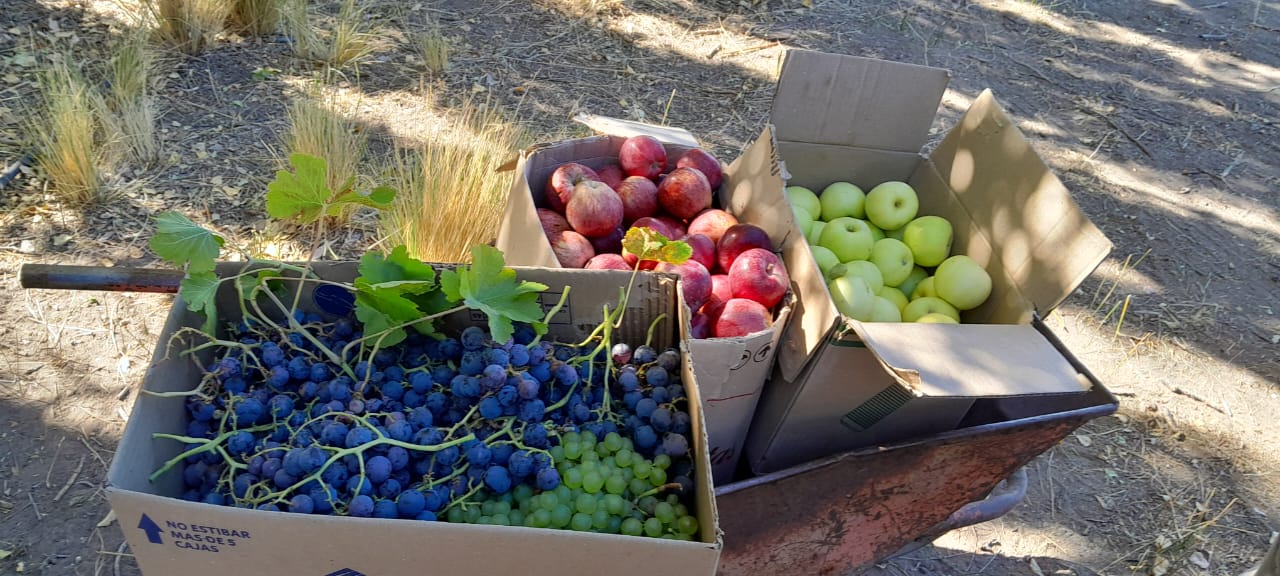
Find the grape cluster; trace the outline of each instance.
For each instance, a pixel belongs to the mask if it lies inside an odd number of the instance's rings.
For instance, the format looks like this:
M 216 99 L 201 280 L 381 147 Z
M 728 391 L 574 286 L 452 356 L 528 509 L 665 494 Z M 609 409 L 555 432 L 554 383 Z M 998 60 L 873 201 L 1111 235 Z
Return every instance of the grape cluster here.
M 299 513 L 516 525 L 684 539 L 696 537 L 698 525 L 689 510 L 693 503 L 691 428 L 678 351 L 620 344 L 607 351 L 597 340 L 577 346 L 540 341 L 531 326 L 518 324 L 514 338 L 496 343 L 483 328 L 473 326 L 439 340 L 414 333 L 393 347 L 347 346 L 364 338 L 359 323 L 347 317 L 329 323 L 314 315 L 296 314 L 296 320 L 305 332 L 276 330 L 252 321 L 242 322 L 229 339 L 215 341 L 221 353 L 207 370 L 208 382 L 185 402 L 189 418 L 185 436 L 159 435 L 187 442 L 185 451 L 156 472 L 156 476 L 180 465 L 187 501 Z

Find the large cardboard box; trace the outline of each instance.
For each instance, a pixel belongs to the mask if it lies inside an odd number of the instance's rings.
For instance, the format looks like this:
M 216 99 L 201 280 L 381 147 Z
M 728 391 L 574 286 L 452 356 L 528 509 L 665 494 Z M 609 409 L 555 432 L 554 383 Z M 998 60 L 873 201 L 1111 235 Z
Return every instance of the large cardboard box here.
M 1110 252 L 1111 244 L 1077 207 L 1069 192 L 1041 160 L 991 94 L 984 90 L 931 154 L 921 154 L 949 78 L 944 69 L 806 51 L 790 51 L 784 62 L 768 126 L 743 156 L 774 157 L 781 168 L 776 175 L 761 173 L 755 177 L 821 190 L 833 181 L 850 181 L 866 190 L 886 180 L 910 182 L 920 197 L 920 215 L 935 214 L 951 220 L 955 230 L 954 253 L 968 254 L 985 267 L 993 278 L 993 290 L 985 305 L 964 313 L 962 325 L 863 323 L 843 316 L 834 308 L 828 289 L 779 185 L 762 185 L 732 199 L 732 210 L 765 227 L 780 245 L 799 298 L 781 342 L 774 377 L 761 400 L 747 443 L 747 457 L 755 473 L 769 472 L 838 451 L 875 445 L 955 428 L 976 398 L 1080 394 L 1091 387 L 1058 347 L 1037 330 L 1039 319 L 1060 304 Z
M 651 135 L 663 142 L 672 165 L 683 152 L 700 145 L 686 130 L 596 116 L 580 116 L 578 120 L 602 134 L 597 136 L 567 140 L 534 146 L 523 153 L 515 169 L 515 177 L 496 243 L 513 264 L 558 267 L 558 263 L 541 227 L 535 209 L 546 206 L 544 190 L 547 180 L 556 167 L 567 162 L 576 162 L 595 168 L 617 159 L 619 149 L 627 137 L 639 134 Z M 780 335 L 789 318 L 792 296 L 788 295 L 777 311 L 772 329 L 745 337 L 688 340 L 687 344 L 702 397 L 715 483 L 724 485 L 733 479 L 751 421 L 767 379 L 771 372 Z M 724 168 L 724 183 L 716 193 L 717 207 L 728 207 L 736 194 L 753 195 L 755 186 L 777 184 L 775 180 L 762 180 L 756 175 L 777 170 L 772 159 L 752 156 L 737 159 Z M 752 220 L 734 212 L 744 222 Z
M 154 438 L 155 433 L 184 434 L 187 417 L 182 397 L 159 397 L 148 393 L 190 390 L 202 375 L 190 358 L 171 353 L 169 338 L 182 327 L 198 327 L 201 321 L 180 298 L 174 304 L 138 398 L 108 473 L 108 498 L 143 573 L 154 575 L 213 576 L 238 575 L 327 575 L 449 573 L 524 574 L 551 576 L 598 573 L 603 565 L 610 574 L 714 574 L 722 545 L 712 488 L 702 414 L 698 408 L 696 385 L 688 386 L 696 463 L 696 505 L 701 541 L 694 542 L 542 529 L 296 514 L 224 507 L 181 500 L 182 476 L 180 468 L 151 483 L 147 476 L 181 451 L 181 443 Z M 563 286 L 572 286 L 567 304 L 553 319 L 549 337 L 578 342 L 600 321 L 603 304 L 617 302 L 618 286 L 626 284 L 631 274 L 516 268 L 520 277 L 550 285 L 543 304 L 548 309 L 558 301 Z M 679 314 L 674 282 L 663 274 L 638 275 L 620 337 L 644 338 L 650 320 L 659 314 Z M 354 263 L 317 265 L 323 278 L 349 281 L 356 275 Z M 220 295 L 221 318 L 235 320 L 234 296 L 229 281 Z M 448 318 L 453 329 L 484 320 L 482 316 L 459 313 Z M 656 334 L 658 346 L 676 345 L 683 337 L 674 329 Z M 682 377 L 692 385 L 694 377 L 686 360 Z M 221 265 L 224 274 L 232 271 L 231 265 Z M 307 290 L 302 302 L 312 301 Z

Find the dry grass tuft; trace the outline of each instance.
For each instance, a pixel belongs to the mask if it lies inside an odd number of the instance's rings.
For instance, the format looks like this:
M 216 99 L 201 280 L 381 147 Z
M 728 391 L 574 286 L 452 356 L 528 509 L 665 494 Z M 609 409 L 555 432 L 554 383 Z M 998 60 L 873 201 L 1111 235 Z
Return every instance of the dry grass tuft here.
M 109 139 L 106 143 L 113 158 L 127 160 L 145 166 L 156 160 L 159 154 L 159 146 L 155 129 L 155 103 L 149 87 L 154 58 L 143 36 L 135 33 L 126 38 L 116 47 L 108 68 L 111 87 L 105 97 L 105 108 L 102 112 L 102 121 Z
M 622 5 L 622 0 L 558 0 L 557 4 L 557 8 L 564 13 L 571 16 L 579 18 L 593 18 L 610 11 Z
M 282 14 L 285 26 L 293 40 L 292 48 L 295 55 L 301 58 L 340 68 L 359 61 L 371 53 L 374 36 L 368 32 L 368 27 L 364 20 L 364 10 L 353 0 L 344 0 L 338 13 L 329 29 L 321 30 L 312 24 L 306 0 L 286 0 Z
M 224 29 L 232 10 L 234 0 L 144 0 L 142 4 L 154 22 L 156 34 L 167 45 L 186 54 L 198 54 L 204 51 Z
M 59 200 L 70 205 L 87 205 L 103 199 L 105 189 L 97 166 L 103 154 L 97 137 L 99 132 L 98 113 L 101 108 L 100 98 L 87 83 L 78 67 L 73 64 L 70 56 L 56 57 L 48 69 L 40 76 L 40 109 L 26 127 L 37 149 L 37 163 Z
M 357 176 L 360 163 L 367 147 L 367 137 L 358 126 L 343 115 L 335 98 L 321 96 L 317 93 L 295 99 L 288 110 L 290 126 L 285 136 L 285 144 L 288 154 L 301 153 L 323 158 L 328 166 L 328 185 L 331 190 L 337 190 L 346 183 Z
M 508 119 L 493 105 L 468 102 L 459 108 L 447 125 L 424 138 L 424 143 L 414 149 L 397 151 L 389 167 L 389 184 L 399 190 L 394 205 L 381 213 L 382 234 L 393 244 L 404 243 L 413 257 L 432 262 L 468 262 L 470 248 L 477 243 L 487 243 L 494 239 L 505 206 L 511 175 L 495 172 L 496 168 L 509 160 L 528 140 L 522 127 Z
M 450 50 L 448 39 L 444 37 L 439 26 L 433 23 L 428 29 L 417 37 L 417 43 L 418 55 L 424 65 L 433 76 L 438 76 L 447 71 L 449 62 Z
M 266 36 L 276 32 L 281 21 L 282 0 L 234 0 L 230 15 L 229 21 L 233 29 L 246 34 L 257 36 Z

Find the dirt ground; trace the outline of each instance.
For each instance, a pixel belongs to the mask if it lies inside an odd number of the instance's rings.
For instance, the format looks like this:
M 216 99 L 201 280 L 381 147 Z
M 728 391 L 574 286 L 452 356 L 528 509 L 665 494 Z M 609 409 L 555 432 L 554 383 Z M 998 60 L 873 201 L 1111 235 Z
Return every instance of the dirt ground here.
M 991 88 L 1091 218 L 1116 244 L 1111 258 L 1047 321 L 1122 401 L 1118 415 L 1092 422 L 1031 464 L 1026 501 L 1000 520 L 948 534 L 930 546 L 865 571 L 874 574 L 1237 574 L 1257 560 L 1280 521 L 1280 316 L 1280 3 L 1257 0 L 1009 1 L 928 0 L 778 2 L 662 0 L 374 1 L 364 3 L 381 39 L 375 53 L 333 87 L 372 138 L 371 157 L 430 128 L 431 113 L 471 96 L 489 96 L 516 113 L 539 141 L 574 132 L 571 116 L 583 111 L 687 127 L 723 158 L 731 158 L 763 128 L 781 55 L 787 48 L 809 48 L 948 68 L 953 76 L 934 130 L 941 135 L 984 88 Z M 120 201 L 83 211 L 63 208 L 43 193 L 40 180 L 22 177 L 0 191 L 0 569 L 29 574 L 134 574 L 138 572 L 103 496 L 104 476 L 172 297 L 162 295 L 21 290 L 16 276 L 22 263 L 157 264 L 147 245 L 153 213 L 175 207 L 232 238 L 252 237 L 264 225 L 263 190 L 277 165 L 285 106 L 308 81 L 310 67 L 293 59 L 282 42 L 226 37 L 203 56 L 163 58 L 158 90 L 164 161 L 154 168 L 119 173 Z M 36 90 L 34 72 L 57 46 L 92 64 L 106 57 L 105 41 L 127 27 L 121 0 L 7 0 L 0 12 L 0 169 L 23 154 L 21 122 Z M 441 79 L 425 79 L 407 42 L 431 18 L 439 19 L 454 48 L 453 68 Z M 352 232 L 335 245 L 340 255 L 358 254 L 369 236 Z

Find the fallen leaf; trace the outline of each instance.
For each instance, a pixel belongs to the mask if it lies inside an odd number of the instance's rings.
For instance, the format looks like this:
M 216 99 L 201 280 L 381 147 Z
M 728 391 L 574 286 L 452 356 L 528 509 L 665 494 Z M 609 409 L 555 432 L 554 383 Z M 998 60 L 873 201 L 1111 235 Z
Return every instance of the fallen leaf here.
M 12 64 L 23 67 L 33 67 L 37 62 L 36 57 L 28 53 L 17 53 L 10 61 Z
M 52 237 L 52 242 L 54 246 L 61 246 L 67 243 L 72 237 L 70 234 L 59 234 Z
M 1088 447 L 1092 446 L 1092 441 L 1090 437 L 1086 435 L 1077 435 L 1077 438 L 1081 445 Z
M 110 525 L 116 521 L 116 516 L 114 510 L 110 510 L 104 518 L 98 522 L 96 526 L 100 528 L 104 528 Z
M 6 559 L 12 555 L 13 551 L 10 550 L 0 549 L 0 560 L 2 560 Z
M 1169 572 L 1171 566 L 1168 560 L 1162 557 L 1157 557 L 1152 566 L 1152 572 L 1153 576 L 1163 576 Z
M 1199 551 L 1195 551 L 1188 559 L 1189 562 L 1202 569 L 1207 570 L 1210 566 L 1210 561 Z

